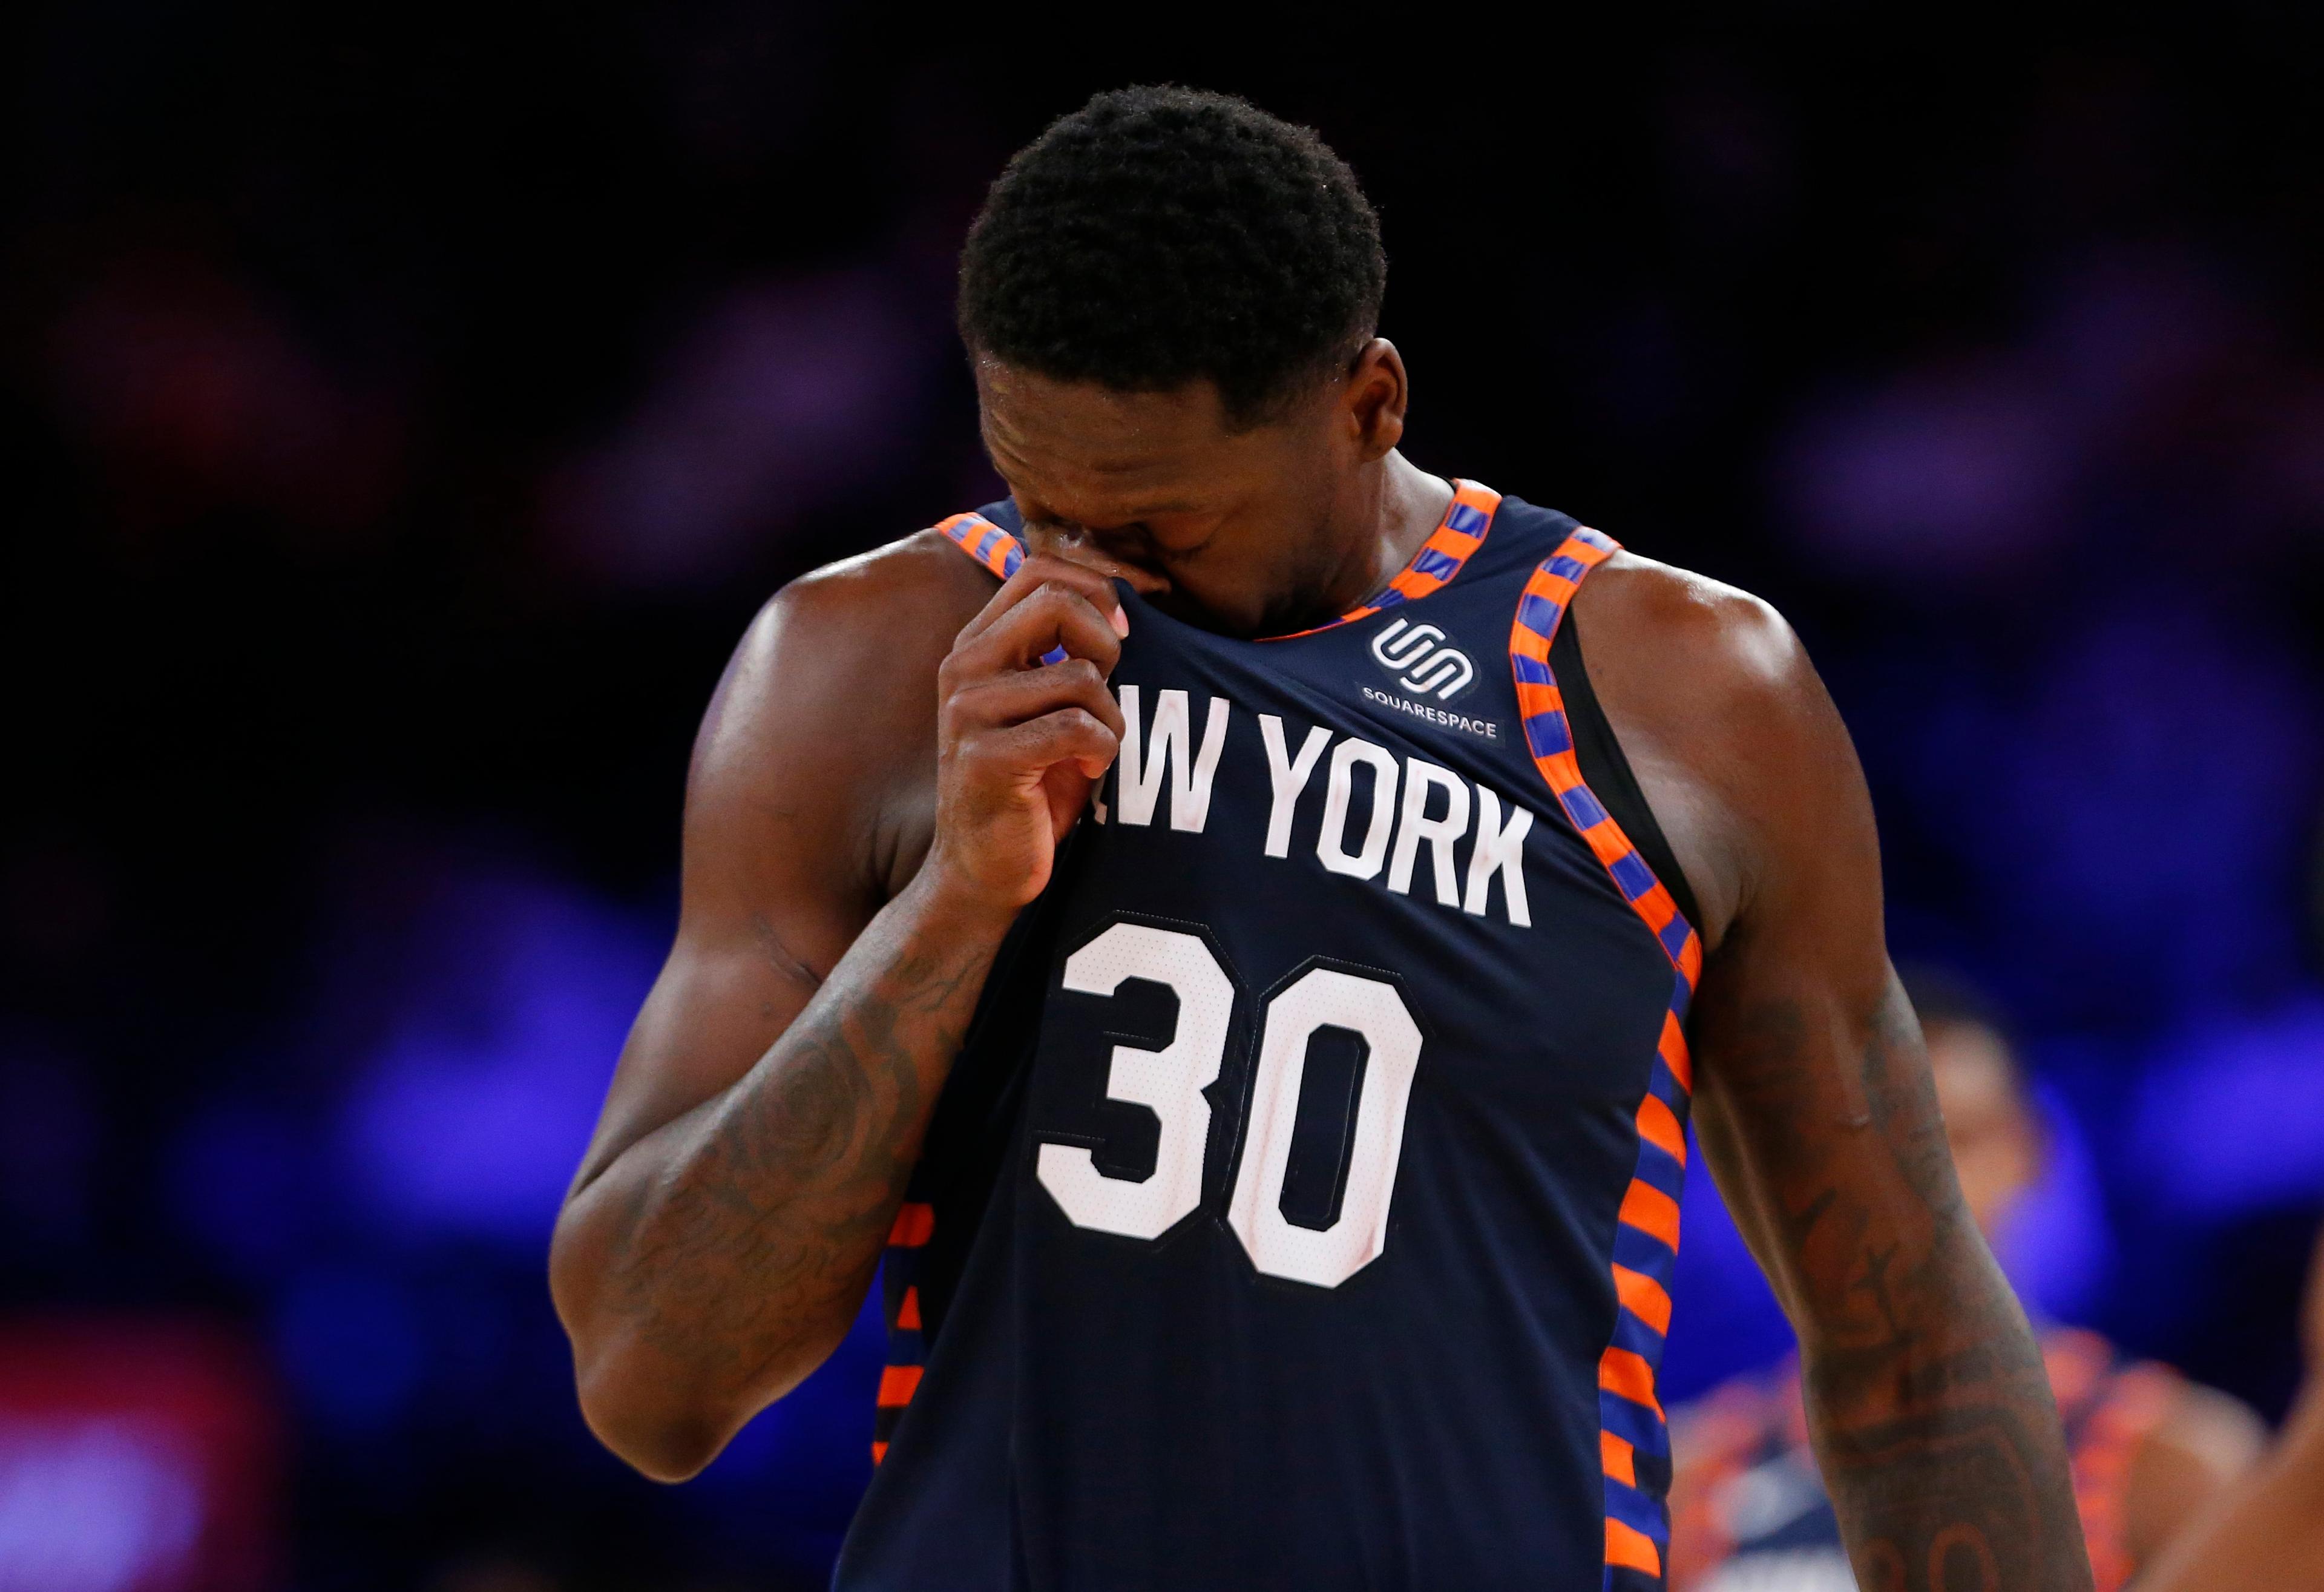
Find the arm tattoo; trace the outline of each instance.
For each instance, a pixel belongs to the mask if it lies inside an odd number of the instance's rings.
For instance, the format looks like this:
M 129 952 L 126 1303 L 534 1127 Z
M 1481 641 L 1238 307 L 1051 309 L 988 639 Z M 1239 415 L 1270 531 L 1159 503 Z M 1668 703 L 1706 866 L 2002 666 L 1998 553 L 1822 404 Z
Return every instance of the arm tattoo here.
M 1749 1182 L 1802 1333 L 1803 1376 L 1818 1456 L 1864 1592 L 2086 1592 L 2090 1583 L 2062 1440 L 2041 1355 L 2022 1312 L 1969 1219 L 1953 1175 L 1941 1117 L 1907 1007 L 1892 993 L 1852 1066 L 1829 1066 L 1813 1022 L 1792 1001 L 1702 1014 L 1718 1031 L 1718 1088 L 1742 1135 Z
M 687 1138 L 657 1175 L 634 1188 L 613 1254 L 606 1300 L 655 1352 L 729 1387 L 749 1387 L 775 1362 L 797 1356 L 835 1310 L 852 1311 L 868 1283 L 914 1162 L 933 1093 L 961 1043 L 991 956 L 991 947 L 908 927 L 884 936 L 875 925 L 834 971 L 812 1001 L 742 1081 L 684 1120 Z

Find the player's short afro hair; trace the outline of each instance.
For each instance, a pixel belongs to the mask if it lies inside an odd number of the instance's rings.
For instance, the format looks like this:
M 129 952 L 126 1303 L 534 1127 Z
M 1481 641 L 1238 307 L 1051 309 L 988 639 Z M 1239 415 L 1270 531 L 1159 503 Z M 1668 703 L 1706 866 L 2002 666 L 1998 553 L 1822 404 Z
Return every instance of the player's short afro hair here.
M 961 263 L 958 320 L 970 351 L 1062 380 L 1092 381 L 1123 391 L 1166 391 L 1207 377 L 1220 389 L 1231 423 L 1244 427 L 1270 418 L 1302 380 L 1349 358 L 1376 329 L 1387 269 L 1376 216 L 1350 168 L 1314 134 L 1230 96 L 1172 87 L 1137 87 L 1099 94 L 1016 154 L 995 182 L 970 233 Z

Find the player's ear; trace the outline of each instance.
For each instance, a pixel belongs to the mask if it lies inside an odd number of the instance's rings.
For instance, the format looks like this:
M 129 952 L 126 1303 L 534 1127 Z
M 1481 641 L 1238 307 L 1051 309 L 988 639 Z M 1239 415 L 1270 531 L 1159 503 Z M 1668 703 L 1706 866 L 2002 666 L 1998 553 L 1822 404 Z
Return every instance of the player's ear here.
M 1373 337 L 1356 353 L 1340 395 L 1363 462 L 1373 462 L 1397 446 L 1401 440 L 1408 398 L 1408 376 L 1398 352 L 1388 339 Z

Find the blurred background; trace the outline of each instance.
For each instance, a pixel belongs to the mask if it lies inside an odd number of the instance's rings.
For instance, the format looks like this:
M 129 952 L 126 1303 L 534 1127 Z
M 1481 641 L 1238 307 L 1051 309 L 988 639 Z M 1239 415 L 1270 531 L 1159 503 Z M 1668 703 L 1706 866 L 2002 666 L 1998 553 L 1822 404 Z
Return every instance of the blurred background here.
M 529 1592 L 819 1586 L 868 1467 L 876 1328 L 683 1489 L 634 1479 L 586 1438 L 543 1281 L 546 1234 L 623 1033 L 671 930 L 685 754 L 727 649 L 789 576 L 994 496 L 948 312 L 956 243 L 1006 153 L 1100 86 L 1167 79 L 1237 91 L 1323 131 L 1383 210 L 1392 265 L 1386 325 L 1415 371 L 1414 458 L 1553 505 L 1778 602 L 1806 636 L 1862 747 L 1882 820 L 1897 949 L 1979 980 L 2017 1023 L 2053 1139 L 2051 1173 L 2002 1245 L 2031 1300 L 2280 1412 L 2297 1370 L 2291 1315 L 2324 1185 L 2324 999 L 2316 930 L 2324 653 L 2324 41 L 2294 7 L 2223 2 L 2157 22 L 1788 4 L 1761 27 L 1552 18 L 1525 37 L 1368 4 L 1311 24 L 1175 11 L 1099 37 L 1086 14 L 989 15 L 691 0 L 655 7 L 245 6 L 95 0 L 14 16 L 0 322 L 9 530 L 0 554 L 0 1587 L 56 1592 L 281 1587 Z M 1782 1321 L 1698 1178 L 1665 1391 L 1676 1399 L 1787 1347 Z

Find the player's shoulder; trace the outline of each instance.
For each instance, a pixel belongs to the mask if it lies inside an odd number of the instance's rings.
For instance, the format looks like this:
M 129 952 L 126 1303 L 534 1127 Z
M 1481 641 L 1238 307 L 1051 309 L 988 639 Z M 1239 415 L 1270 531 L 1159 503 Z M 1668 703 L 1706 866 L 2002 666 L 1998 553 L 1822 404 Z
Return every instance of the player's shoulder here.
M 1695 685 L 1714 684 L 1740 692 L 1780 690 L 1805 664 L 1804 652 L 1791 626 L 1771 603 L 1738 587 L 1623 549 L 1614 552 L 1583 586 L 1583 598 L 1576 604 L 1592 637 L 1608 631 L 1660 652 L 1669 668 L 1690 678 Z
M 731 684 L 769 687 L 825 680 L 846 697 L 860 699 L 910 678 L 933 675 L 958 632 L 990 598 L 995 588 L 992 578 L 938 532 L 928 529 L 815 569 L 785 584 L 761 606 L 736 651 Z
M 1702 574 L 1623 550 L 1612 554 L 1582 586 L 1574 608 L 1591 677 L 1604 697 L 1625 702 L 1663 738 L 1710 748 L 1757 741 L 1772 746 L 1827 736 L 1834 724 L 1828 699 L 1797 634 L 1773 605 L 1748 591 Z
M 995 588 L 992 578 L 936 530 L 919 531 L 868 551 L 815 569 L 784 585 L 763 606 L 752 628 L 770 642 L 783 638 L 804 639 L 823 646 L 861 644 L 886 656 L 895 654 L 900 643 L 940 640 L 947 650 L 954 633 L 985 604 Z M 938 622 L 956 615 L 949 629 Z
M 886 761 L 885 749 L 926 739 L 916 732 L 933 718 L 935 674 L 958 633 L 996 589 L 992 579 L 936 532 L 923 531 L 812 570 L 785 584 L 762 605 L 734 650 L 696 740 L 696 778 L 739 758 L 758 761 L 770 745 L 806 738 L 853 749 L 867 772 Z
M 1738 587 L 1624 551 L 1611 555 L 1582 584 L 1573 610 L 1591 683 L 1684 870 L 1706 917 L 1706 943 L 1713 945 L 1768 879 L 1801 867 L 1824 871 L 1829 858 L 1870 854 L 1870 811 L 1848 732 L 1794 630 L 1772 605 Z

